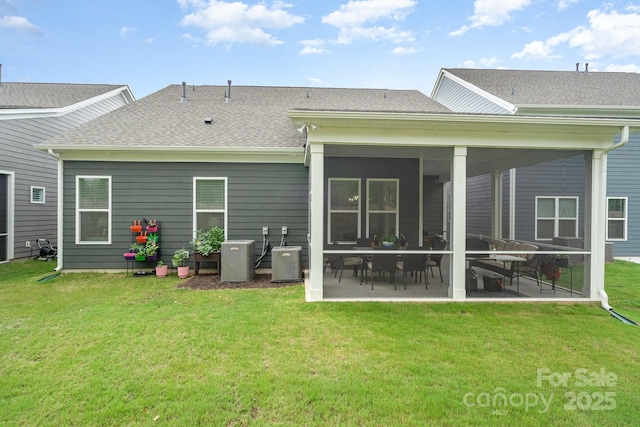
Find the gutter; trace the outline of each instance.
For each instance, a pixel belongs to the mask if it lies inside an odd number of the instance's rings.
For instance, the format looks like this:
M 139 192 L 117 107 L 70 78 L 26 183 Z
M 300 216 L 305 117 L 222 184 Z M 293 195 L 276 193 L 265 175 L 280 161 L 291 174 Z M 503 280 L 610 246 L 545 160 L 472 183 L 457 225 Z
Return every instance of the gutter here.
M 614 317 L 626 324 L 632 325 L 639 326 L 638 323 L 615 311 L 608 303 L 608 296 L 604 288 L 599 290 L 600 295 L 601 299 L 601 307 L 608 312 Z M 625 145 L 629 142 L 629 126 L 627 125 L 622 127 L 621 132 L 621 139 L 618 143 L 613 145 L 605 150 L 604 149 L 604 153 L 607 153 L 617 148 L 619 148 Z
M 63 258 L 62 254 L 63 244 L 63 209 L 64 205 L 63 200 L 64 191 L 63 193 L 64 185 L 63 179 L 64 177 L 64 165 L 63 161 L 60 157 L 60 154 L 55 152 L 50 147 L 47 153 L 57 160 L 58 165 L 57 170 L 57 236 L 56 240 L 57 254 L 57 266 L 54 271 L 59 272 L 63 269 Z

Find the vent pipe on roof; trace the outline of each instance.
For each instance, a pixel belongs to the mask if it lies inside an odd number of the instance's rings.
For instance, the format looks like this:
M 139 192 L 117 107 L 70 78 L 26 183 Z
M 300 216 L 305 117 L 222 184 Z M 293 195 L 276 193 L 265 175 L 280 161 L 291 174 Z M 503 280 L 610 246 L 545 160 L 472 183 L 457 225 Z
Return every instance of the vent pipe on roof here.
M 585 73 L 588 73 L 589 72 L 588 67 L 589 67 L 589 63 L 585 63 Z
M 231 97 L 231 87 L 232 81 L 230 80 L 228 80 L 228 91 L 226 95 L 225 96 L 225 102 L 231 102 L 232 98 Z
M 575 72 L 578 73 L 579 73 L 579 64 L 580 66 L 579 62 L 577 63 L 576 64 L 576 68 Z
M 180 102 L 187 102 L 186 91 L 186 82 L 182 82 L 182 96 Z

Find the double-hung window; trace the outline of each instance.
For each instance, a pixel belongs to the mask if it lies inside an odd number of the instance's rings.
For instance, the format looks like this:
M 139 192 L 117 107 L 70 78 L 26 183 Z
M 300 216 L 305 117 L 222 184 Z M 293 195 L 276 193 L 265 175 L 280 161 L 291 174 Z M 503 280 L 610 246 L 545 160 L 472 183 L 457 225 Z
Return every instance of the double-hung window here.
M 344 178 L 329 178 L 329 187 L 328 208 L 329 212 L 328 221 L 328 233 L 327 238 L 329 243 L 342 241 L 355 243 L 357 238 L 360 237 L 360 220 L 361 216 L 360 211 L 361 207 L 360 194 L 361 188 L 360 179 Z
M 555 237 L 578 237 L 578 197 L 551 197 L 541 196 L 536 198 L 536 240 L 551 240 Z
M 81 244 L 111 244 L 111 176 L 76 176 L 76 243 Z
M 398 236 L 399 206 L 399 179 L 368 179 L 367 182 L 367 219 L 367 234 L 372 238 L 375 233 L 381 237 L 388 235 Z
M 606 240 L 613 240 L 622 241 L 627 240 L 627 232 L 628 198 L 624 197 L 609 197 L 607 200 L 607 233 Z
M 199 230 L 207 230 L 214 226 L 224 228 L 226 237 L 227 225 L 227 178 L 194 178 L 194 216 L 193 220 L 194 226 L 194 231 Z

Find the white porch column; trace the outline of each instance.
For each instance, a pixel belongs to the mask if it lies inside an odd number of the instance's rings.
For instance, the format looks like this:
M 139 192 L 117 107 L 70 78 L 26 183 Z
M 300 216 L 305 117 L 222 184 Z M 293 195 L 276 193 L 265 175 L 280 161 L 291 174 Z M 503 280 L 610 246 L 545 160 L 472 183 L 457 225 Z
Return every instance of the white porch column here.
M 453 251 L 451 257 L 449 295 L 454 300 L 462 300 L 466 299 L 465 282 L 466 258 L 465 259 L 466 243 L 466 165 L 467 147 L 454 147 L 452 163 L 452 223 L 450 233 L 450 247 Z
M 308 239 L 309 245 L 309 280 L 307 284 L 306 295 L 306 301 L 321 301 L 323 298 L 323 239 L 324 217 L 324 145 L 320 144 L 314 144 L 309 147 L 310 151 L 309 176 L 309 223 L 308 227 L 309 231 Z
M 492 174 L 492 207 L 491 230 L 491 235 L 492 239 L 497 239 L 502 237 L 502 193 L 503 175 L 502 170 L 494 170 Z
M 590 206 L 590 210 L 585 213 L 586 230 L 590 233 L 584 236 L 585 248 L 590 248 L 592 255 L 585 260 L 585 276 L 587 280 L 584 288 L 583 295 L 593 299 L 601 300 L 603 296 L 600 292 L 604 292 L 605 268 L 606 215 L 607 204 L 606 200 L 607 160 L 607 154 L 601 151 L 593 151 L 591 158 L 591 163 L 587 164 L 586 185 L 588 200 L 585 201 L 585 206 Z

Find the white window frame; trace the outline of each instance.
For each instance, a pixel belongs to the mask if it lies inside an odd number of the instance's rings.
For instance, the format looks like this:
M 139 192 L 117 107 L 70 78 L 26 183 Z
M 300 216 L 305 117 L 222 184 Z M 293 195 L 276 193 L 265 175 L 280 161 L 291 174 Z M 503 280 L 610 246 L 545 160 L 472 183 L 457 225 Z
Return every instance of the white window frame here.
M 627 228 L 628 230 L 628 197 L 607 197 L 607 201 L 606 236 L 606 240 L 611 241 L 627 241 L 628 239 Z M 609 200 L 624 200 L 624 214 L 623 218 L 609 218 Z M 624 221 L 624 225 L 623 238 L 609 238 L 609 221 Z
M 329 187 L 328 192 L 328 200 L 327 237 L 327 243 L 332 245 L 333 241 L 331 234 L 332 226 L 331 228 L 332 214 L 335 213 L 352 213 L 357 215 L 357 238 L 361 238 L 361 215 L 362 203 L 361 178 L 329 178 L 328 183 Z M 353 181 L 357 182 L 358 188 L 358 206 L 357 210 L 332 209 L 331 203 L 332 197 L 331 198 L 332 183 L 339 181 Z M 350 243 L 356 244 L 355 241 Z
M 112 242 L 112 176 L 106 176 L 82 175 L 77 175 L 76 178 L 76 220 L 76 244 L 81 245 L 110 245 Z M 106 209 L 80 209 L 80 187 L 79 182 L 83 179 L 108 179 L 108 200 Z M 82 212 L 107 212 L 108 219 L 107 220 L 108 228 L 107 233 L 108 233 L 106 241 L 81 241 L 81 224 L 80 220 Z
M 552 241 L 554 237 L 558 237 L 559 231 L 559 223 L 561 219 L 565 220 L 570 219 L 575 220 L 575 225 L 574 236 L 562 236 L 565 237 L 569 237 L 578 238 L 579 222 L 579 197 L 575 196 L 536 196 L 535 201 L 535 237 L 537 241 Z M 555 208 L 554 217 L 539 217 L 538 212 L 538 202 L 542 199 L 553 199 L 555 203 Z M 576 215 L 574 218 L 560 218 L 559 215 L 560 200 L 575 200 L 576 210 Z M 554 230 L 552 238 L 540 238 L 538 235 L 538 220 L 554 220 Z
M 197 213 L 222 213 L 224 216 L 223 223 L 225 240 L 227 239 L 228 227 L 228 181 L 227 177 L 193 177 L 193 216 L 192 220 L 193 230 L 193 238 L 195 238 L 198 229 L 197 218 Z M 196 201 L 197 193 L 197 181 L 223 181 L 224 185 L 224 209 L 197 209 L 197 199 Z
M 45 204 L 45 198 L 46 192 L 45 194 L 46 189 L 45 187 L 37 186 L 30 186 L 30 202 L 33 204 Z M 34 198 L 34 191 L 38 191 L 39 189 L 41 196 L 41 200 Z
M 370 218 L 371 214 L 375 214 L 384 213 L 386 214 L 395 213 L 395 227 L 396 237 L 399 233 L 399 220 L 400 212 L 399 214 L 400 198 L 400 187 L 399 189 L 400 181 L 398 178 L 368 178 L 366 188 L 366 207 L 367 211 L 366 220 L 366 232 L 368 237 L 370 238 L 374 237 L 370 235 Z M 396 182 L 396 203 L 395 210 L 391 211 L 385 210 L 371 210 L 369 197 L 370 191 L 370 184 L 373 182 Z

